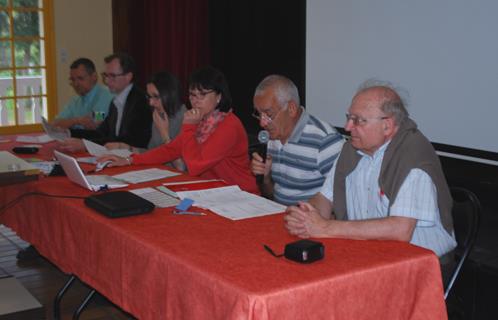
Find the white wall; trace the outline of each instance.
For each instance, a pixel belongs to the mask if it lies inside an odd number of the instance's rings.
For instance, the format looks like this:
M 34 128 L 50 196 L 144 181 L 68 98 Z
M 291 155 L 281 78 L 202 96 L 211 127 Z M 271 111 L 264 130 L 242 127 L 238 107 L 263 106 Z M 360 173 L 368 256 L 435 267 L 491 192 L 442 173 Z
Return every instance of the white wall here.
M 308 0 L 307 5 L 307 58 L 306 93 L 308 110 L 339 127 L 343 127 L 346 112 L 356 88 L 365 79 L 373 77 L 389 81 L 406 89 L 410 95 L 408 110 L 421 129 L 431 141 L 470 148 L 498 152 L 498 55 L 498 0 L 416 0 Z
M 85 57 L 89 58 L 96 64 L 97 72 L 100 73 L 103 69 L 104 64 L 103 59 L 105 56 L 111 54 L 113 50 L 112 39 L 112 0 L 54 0 L 54 22 L 56 46 L 57 92 L 58 109 L 61 110 L 70 97 L 74 95 L 74 91 L 69 84 L 69 66 L 76 59 L 80 57 Z

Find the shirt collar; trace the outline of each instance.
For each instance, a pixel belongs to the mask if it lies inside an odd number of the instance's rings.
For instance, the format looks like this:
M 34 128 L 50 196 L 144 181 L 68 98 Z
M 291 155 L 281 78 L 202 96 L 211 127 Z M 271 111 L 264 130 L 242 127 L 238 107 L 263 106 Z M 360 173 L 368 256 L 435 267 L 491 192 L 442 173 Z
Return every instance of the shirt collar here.
M 287 142 L 291 142 L 296 143 L 298 142 L 307 123 L 309 119 L 309 115 L 303 107 L 302 106 L 300 107 L 302 111 L 300 118 L 296 124 Z
M 114 103 L 117 107 L 117 105 L 123 106 L 125 103 L 128 95 L 132 88 L 133 84 L 129 84 L 127 87 L 118 94 L 116 95 L 114 99 Z
M 389 140 L 383 144 L 380 148 L 376 150 L 372 156 L 360 150 L 357 150 L 357 153 L 361 155 L 363 157 L 368 157 L 374 160 L 384 156 L 385 151 L 387 148 L 387 147 L 391 141 L 392 140 Z
M 87 101 L 92 99 L 96 94 L 97 90 L 97 85 L 99 84 L 95 84 L 91 90 L 87 93 L 86 94 L 81 96 L 83 101 Z

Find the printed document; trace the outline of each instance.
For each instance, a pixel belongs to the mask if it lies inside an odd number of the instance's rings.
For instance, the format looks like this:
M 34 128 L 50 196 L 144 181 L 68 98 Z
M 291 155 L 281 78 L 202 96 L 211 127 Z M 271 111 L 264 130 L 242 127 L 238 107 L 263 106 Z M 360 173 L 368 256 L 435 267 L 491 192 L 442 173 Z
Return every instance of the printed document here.
M 89 153 L 94 156 L 98 157 L 111 154 L 121 157 L 127 157 L 129 156 L 133 153 L 127 149 L 108 149 L 104 146 L 100 145 L 88 140 L 84 139 L 83 138 L 83 142 L 88 152 Z
M 194 200 L 194 206 L 202 207 L 210 210 L 222 216 L 233 220 L 237 220 L 273 214 L 285 212 L 286 206 L 277 203 L 267 199 L 242 190 L 237 186 L 221 187 L 201 190 L 176 192 L 181 199 L 188 198 Z

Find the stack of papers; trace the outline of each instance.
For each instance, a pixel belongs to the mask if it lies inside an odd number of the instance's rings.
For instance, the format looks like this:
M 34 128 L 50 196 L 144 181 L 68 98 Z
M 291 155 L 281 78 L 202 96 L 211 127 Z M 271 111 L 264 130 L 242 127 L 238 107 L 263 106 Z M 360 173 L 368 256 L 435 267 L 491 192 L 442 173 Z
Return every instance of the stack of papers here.
M 243 191 L 237 186 L 228 186 L 226 187 L 215 188 L 200 190 L 176 192 L 181 199 L 188 198 L 194 200 L 194 205 L 208 209 L 222 216 L 233 220 L 237 220 L 268 215 L 285 212 L 286 206 L 277 203 L 262 197 Z
M 83 142 L 88 152 L 89 153 L 94 156 L 98 157 L 111 154 L 116 155 L 120 157 L 127 157 L 129 156 L 133 153 L 127 149 L 108 149 L 105 147 L 88 140 L 84 139 L 83 138 Z

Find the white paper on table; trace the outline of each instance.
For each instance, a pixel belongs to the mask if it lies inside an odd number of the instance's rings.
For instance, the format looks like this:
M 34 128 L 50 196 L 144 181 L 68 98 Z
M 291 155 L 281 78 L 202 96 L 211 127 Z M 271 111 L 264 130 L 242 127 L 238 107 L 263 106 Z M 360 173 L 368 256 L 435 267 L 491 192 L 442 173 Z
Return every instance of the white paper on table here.
M 176 176 L 182 173 L 174 172 L 169 170 L 154 168 L 149 169 L 130 171 L 123 173 L 115 175 L 113 177 L 120 180 L 125 181 L 132 184 L 156 180 Z
M 51 138 L 58 141 L 62 141 L 66 139 L 70 138 L 70 130 L 61 128 L 50 125 L 47 120 L 43 117 L 41 118 L 42 122 L 42 126 L 47 135 Z
M 54 141 L 50 136 L 46 134 L 41 134 L 43 135 L 33 136 L 25 136 L 23 135 L 17 136 L 16 140 L 17 142 L 28 143 L 40 143 L 42 144 Z
M 77 161 L 81 163 L 94 164 L 98 163 L 97 162 L 96 157 L 92 156 L 93 157 L 80 157 L 76 158 Z
M 237 186 L 228 186 L 222 187 L 191 191 L 184 191 L 176 192 L 181 199 L 188 198 L 194 200 L 194 205 L 208 209 L 222 216 L 233 220 L 237 220 L 285 212 L 286 206 L 277 203 L 267 199 L 242 190 Z
M 31 162 L 31 165 L 38 169 L 46 175 L 49 175 L 52 171 L 56 163 L 55 161 L 40 161 L 38 162 Z
M 122 157 L 127 157 L 129 156 L 133 153 L 127 149 L 108 149 L 104 146 L 100 145 L 88 140 L 84 139 L 83 138 L 83 142 L 88 152 L 89 153 L 94 156 L 98 157 L 111 154 L 116 155 Z

